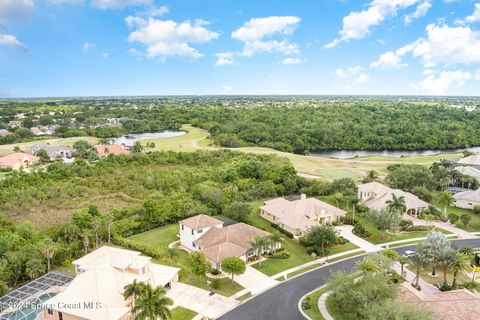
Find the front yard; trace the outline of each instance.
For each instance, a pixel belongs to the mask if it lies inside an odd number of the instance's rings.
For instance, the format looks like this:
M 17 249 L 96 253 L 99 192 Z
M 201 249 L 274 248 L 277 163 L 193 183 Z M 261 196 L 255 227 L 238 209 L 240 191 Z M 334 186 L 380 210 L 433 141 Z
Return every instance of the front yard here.
M 194 318 L 197 314 L 197 313 L 191 310 L 178 306 L 171 310 L 171 315 L 173 316 L 169 319 L 174 320 L 190 320 Z
M 471 217 L 471 221 L 468 223 L 466 229 L 464 225 L 460 220 L 456 222 L 456 226 L 461 229 L 465 230 L 469 232 L 480 232 L 480 216 L 475 214 L 470 210 L 463 209 L 452 207 L 447 207 L 447 215 L 452 213 L 458 215 L 459 217 L 463 214 L 467 214 Z M 435 204 L 438 208 L 442 210 L 442 215 L 443 213 L 443 209 L 440 205 L 436 204 Z

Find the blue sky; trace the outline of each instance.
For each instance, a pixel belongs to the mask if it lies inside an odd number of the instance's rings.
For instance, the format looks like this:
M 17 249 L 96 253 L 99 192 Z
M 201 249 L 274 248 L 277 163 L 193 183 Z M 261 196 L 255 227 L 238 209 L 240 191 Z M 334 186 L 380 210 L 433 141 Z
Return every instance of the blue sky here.
M 196 94 L 281 94 L 478 95 L 480 87 L 480 1 L 462 0 L 345 0 L 341 1 L 311 0 L 286 1 L 282 0 L 182 0 L 170 1 L 148 0 L 0 0 L 0 97 Z

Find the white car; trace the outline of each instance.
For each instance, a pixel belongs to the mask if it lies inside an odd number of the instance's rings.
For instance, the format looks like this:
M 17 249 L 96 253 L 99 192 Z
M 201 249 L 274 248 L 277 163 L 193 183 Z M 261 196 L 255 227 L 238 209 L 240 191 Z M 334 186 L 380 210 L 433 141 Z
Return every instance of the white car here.
M 414 251 L 406 250 L 408 251 L 403 251 L 405 252 L 401 255 L 408 258 L 411 258 L 415 256 L 416 254 L 416 252 Z

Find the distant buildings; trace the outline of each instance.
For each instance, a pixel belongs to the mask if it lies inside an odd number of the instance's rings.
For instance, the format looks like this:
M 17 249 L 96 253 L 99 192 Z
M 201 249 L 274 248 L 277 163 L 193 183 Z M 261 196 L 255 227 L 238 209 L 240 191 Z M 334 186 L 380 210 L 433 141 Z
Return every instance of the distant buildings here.
M 72 319 L 107 320 L 124 320 L 131 319 L 131 311 L 132 299 L 125 300 L 123 295 L 125 286 L 131 284 L 134 280 L 150 284 L 153 287 L 160 287 L 171 288 L 178 282 L 180 269 L 152 263 L 151 258 L 140 254 L 140 252 L 104 246 L 73 262 L 77 275 L 64 291 L 45 302 L 44 320 Z
M 189 218 L 185 219 L 179 222 L 180 228 L 180 241 L 181 245 L 189 250 L 202 252 L 211 263 L 213 267 L 219 270 L 221 262 L 226 258 L 231 257 L 238 257 L 247 262 L 249 258 L 255 256 L 255 252 L 252 249 L 252 243 L 256 237 L 268 237 L 269 233 L 244 223 L 238 223 L 224 227 L 224 222 L 209 216 L 202 214 Z
M 67 146 L 54 146 L 44 143 L 39 143 L 41 144 L 36 144 L 31 147 L 29 153 L 33 155 L 37 155 L 37 154 L 40 150 L 44 150 L 47 154 L 49 158 L 51 161 L 59 159 L 63 159 L 65 162 L 65 160 L 73 158 L 75 150 L 74 148 Z
M 13 170 L 18 170 L 21 168 L 25 168 L 32 165 L 36 164 L 40 159 L 40 158 L 33 155 L 28 154 L 24 153 L 14 153 L 1 157 L 0 158 L 0 167 L 5 168 L 9 168 Z
M 125 146 L 125 145 L 116 144 L 108 145 L 104 145 L 100 144 L 95 147 L 97 153 L 99 157 L 104 157 L 109 155 L 110 154 L 116 155 L 129 154 L 131 153 L 130 148 Z
M 13 133 L 5 129 L 0 129 L 0 137 L 3 137 L 1 138 L 12 135 Z
M 480 155 L 473 155 L 460 159 L 457 163 L 458 165 L 467 166 L 473 167 L 477 169 L 480 169 Z
M 459 166 L 454 169 L 455 170 L 465 175 L 467 175 L 474 178 L 478 181 L 480 182 L 480 170 L 474 167 L 470 166 Z
M 297 237 L 303 236 L 307 230 L 311 227 L 323 224 L 329 224 L 337 221 L 346 215 L 347 212 L 315 198 L 308 198 L 303 193 L 300 198 L 301 199 L 290 201 L 284 198 L 277 198 L 272 200 L 266 201 L 260 209 L 260 215 L 264 218 Z
M 397 197 L 404 197 L 405 201 L 406 209 L 405 213 L 416 216 L 420 214 L 421 211 L 429 207 L 428 203 L 420 199 L 413 194 L 397 189 L 393 189 L 377 182 L 372 182 L 358 186 L 358 198 L 370 209 L 380 211 L 378 210 L 386 209 L 388 205 L 388 201 L 393 199 L 393 194 Z

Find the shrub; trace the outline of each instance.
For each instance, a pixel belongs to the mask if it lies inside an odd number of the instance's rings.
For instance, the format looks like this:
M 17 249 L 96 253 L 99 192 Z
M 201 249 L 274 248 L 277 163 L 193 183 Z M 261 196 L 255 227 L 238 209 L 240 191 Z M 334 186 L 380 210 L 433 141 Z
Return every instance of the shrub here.
M 429 231 L 433 230 L 434 226 L 417 225 L 413 225 L 410 229 L 406 230 L 407 231 L 411 232 L 418 231 Z
M 410 231 L 410 229 L 413 225 L 413 222 L 410 220 L 401 220 L 401 222 L 399 224 L 401 230 L 404 231 Z
M 220 273 L 217 269 L 212 267 L 210 270 L 210 273 L 213 275 L 218 275 Z
M 427 202 L 431 202 L 433 198 L 433 193 L 426 188 L 421 186 L 417 186 L 413 188 L 412 189 L 412 193 L 419 197 L 422 200 Z
M 348 243 L 349 241 L 343 237 L 341 236 L 339 236 L 336 240 L 336 244 L 342 245 Z
M 211 282 L 211 287 L 214 289 L 219 289 L 221 285 L 221 283 L 220 279 L 216 278 L 214 278 L 210 280 Z
M 294 238 L 294 235 L 290 232 L 282 228 L 276 224 L 272 223 L 271 226 L 275 228 L 282 233 L 288 237 L 292 239 Z
M 301 305 L 303 310 L 307 310 L 312 308 L 311 307 L 310 297 L 306 297 L 302 302 Z
M 358 222 L 358 220 L 356 219 L 351 218 L 353 217 L 346 217 L 345 219 L 344 217 L 343 223 L 348 225 L 352 225 L 355 226 Z
M 473 208 L 473 212 L 478 215 L 480 215 L 480 205 L 475 205 Z
M 357 204 L 355 208 L 358 213 L 364 213 L 369 211 L 369 209 L 366 205 L 362 204 Z
M 356 227 L 352 230 L 354 234 L 355 234 L 362 237 L 366 237 L 370 236 L 370 234 L 362 223 L 358 223 L 354 226 Z
M 455 224 L 459 219 L 459 216 L 453 213 L 450 213 L 448 216 L 448 220 L 451 224 Z

